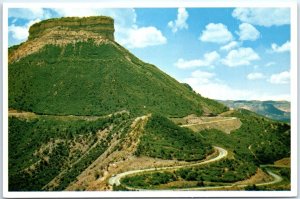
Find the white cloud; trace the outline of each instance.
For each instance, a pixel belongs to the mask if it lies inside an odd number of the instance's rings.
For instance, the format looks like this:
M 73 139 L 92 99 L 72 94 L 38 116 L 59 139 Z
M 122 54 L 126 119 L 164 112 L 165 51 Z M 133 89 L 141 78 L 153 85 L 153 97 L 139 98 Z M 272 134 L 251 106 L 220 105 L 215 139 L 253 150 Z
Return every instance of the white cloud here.
M 264 65 L 267 67 L 277 64 L 274 62 L 269 62 Z
M 29 35 L 28 31 L 28 27 L 26 26 L 15 26 L 13 23 L 12 25 L 8 27 L 8 32 L 11 33 L 13 38 L 20 41 L 25 41 L 23 40 L 27 39 L 28 35 Z
M 260 35 L 260 33 L 255 27 L 248 23 L 243 23 L 239 25 L 239 29 L 238 36 L 239 34 L 239 39 L 243 41 L 245 40 L 249 40 L 254 41 L 258 39 Z
M 290 71 L 286 71 L 276 74 L 271 75 L 271 76 L 269 80 L 270 83 L 275 84 L 285 84 L 289 83 L 290 79 Z
M 37 7 L 33 8 L 10 8 L 8 12 L 8 17 L 19 18 L 30 20 L 33 20 L 38 18 L 41 19 L 45 19 L 50 17 L 50 13 L 44 9 L 42 8 Z
M 208 97 L 212 99 L 219 99 L 226 100 L 233 99 L 231 100 L 247 99 L 251 95 L 253 91 L 249 91 L 231 88 L 230 86 L 223 82 L 222 82 L 216 78 L 216 74 L 198 70 L 193 72 L 189 78 L 185 78 L 183 82 L 188 83 L 193 89 L 194 90 L 200 94 L 205 97 Z
M 270 52 L 283 53 L 281 52 L 286 52 L 290 51 L 290 42 L 288 41 L 280 46 L 275 43 L 272 43 L 271 47 L 272 51 Z
M 167 40 L 163 35 L 160 30 L 159 30 L 154 27 L 142 27 L 140 28 L 132 28 L 128 30 L 128 35 L 126 39 L 122 39 L 121 42 L 121 43 L 129 48 L 143 48 L 148 46 L 152 46 L 164 44 L 168 41 Z
M 232 12 L 232 16 L 240 20 L 240 21 L 256 25 L 264 26 L 269 27 L 274 25 L 275 26 L 290 24 L 290 9 L 288 8 L 237 8 Z
M 204 54 L 203 59 L 199 59 L 191 60 L 187 61 L 183 59 L 179 59 L 174 65 L 179 68 L 183 69 L 190 68 L 206 66 L 213 66 L 213 65 L 216 61 L 220 59 L 220 55 L 215 51 L 211 51 L 213 52 L 206 53 Z
M 11 33 L 12 38 L 18 41 L 19 42 L 25 41 L 28 38 L 29 34 L 29 27 L 35 23 L 39 22 L 41 20 L 39 19 L 35 19 L 30 21 L 26 24 L 22 26 L 17 26 L 14 24 L 13 24 L 8 27 L 8 31 L 10 35 Z
M 210 24 L 206 25 L 205 30 L 203 30 L 201 35 L 199 38 L 201 41 L 206 42 L 211 42 L 215 43 L 224 44 L 234 39 L 231 33 L 224 24 L 220 23 L 214 24 L 216 23 L 208 23 Z
M 260 58 L 258 54 L 251 48 L 245 48 L 241 47 L 241 48 L 233 50 L 231 50 L 228 54 L 225 59 L 222 60 L 222 63 L 230 67 L 240 66 L 245 65 L 250 65 L 251 63 L 251 61 L 259 60 Z
M 228 100 L 286 100 L 290 101 L 290 94 L 276 94 L 263 91 L 256 89 L 250 89 L 252 90 L 234 88 L 223 82 L 215 78 L 215 74 L 212 75 L 203 73 L 203 75 L 196 76 L 198 75 L 193 75 L 189 78 L 184 79 L 183 82 L 187 83 L 197 92 L 203 96 L 213 99 Z
M 215 74 L 213 73 L 203 71 L 199 70 L 195 70 L 197 71 L 192 72 L 191 77 L 186 79 L 186 80 L 188 83 L 193 85 L 198 84 L 205 84 L 210 83 L 210 82 L 215 76 Z
M 189 84 L 194 90 L 203 96 L 213 99 L 228 100 L 290 100 L 290 95 L 288 90 L 287 93 L 274 93 L 271 89 L 266 91 L 262 90 L 258 88 L 247 89 L 235 88 L 229 85 L 223 81 L 218 79 L 215 73 L 197 70 L 192 72 L 190 76 L 182 81 Z
M 189 15 L 185 8 L 179 8 L 178 11 L 177 15 L 177 19 L 175 21 L 171 21 L 168 23 L 168 27 L 170 27 L 174 33 L 181 29 L 188 29 L 188 24 L 186 22 L 189 16 Z
M 232 49 L 236 48 L 240 46 L 240 45 L 241 44 L 236 41 L 231 41 L 231 42 L 225 45 L 220 47 L 220 50 L 228 51 Z
M 250 73 L 247 75 L 247 79 L 252 80 L 264 79 L 265 77 L 265 75 L 261 73 L 253 72 L 255 73 Z

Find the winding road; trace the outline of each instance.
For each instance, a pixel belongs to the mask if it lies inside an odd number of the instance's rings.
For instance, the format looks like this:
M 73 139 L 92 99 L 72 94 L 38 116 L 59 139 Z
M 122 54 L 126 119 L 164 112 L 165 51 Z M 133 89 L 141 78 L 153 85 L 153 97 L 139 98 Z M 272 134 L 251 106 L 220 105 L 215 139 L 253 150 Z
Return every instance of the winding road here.
M 175 189 L 178 190 L 185 191 L 208 190 L 212 190 L 221 189 L 230 188 L 234 187 L 241 188 L 249 186 L 249 184 L 236 184 L 234 183 L 230 185 L 216 186 L 212 186 L 198 187 L 183 189 Z M 267 170 L 267 173 L 273 177 L 273 180 L 269 182 L 259 183 L 255 184 L 255 186 L 265 186 L 277 183 L 282 181 L 283 180 L 282 177 L 274 173 L 269 170 Z
M 202 162 L 192 163 L 187 165 L 173 166 L 162 167 L 154 168 L 143 169 L 137 170 L 127 171 L 116 175 L 111 177 L 108 182 L 109 182 L 110 185 L 117 185 L 117 186 L 121 184 L 120 181 L 121 178 L 123 178 L 128 175 L 134 174 L 151 171 L 160 171 L 164 170 L 177 169 L 195 166 L 202 165 L 217 161 L 224 158 L 228 155 L 228 151 L 220 147 L 214 146 L 215 150 L 219 151 L 218 152 L 218 156 L 208 160 Z
M 183 168 L 206 164 L 220 160 L 224 158 L 228 155 L 228 151 L 227 150 L 220 147 L 214 146 L 215 150 L 219 152 L 218 156 L 208 160 L 202 162 L 192 163 L 187 165 L 173 166 L 161 167 L 157 168 L 153 168 L 134 170 L 124 172 L 111 177 L 108 181 L 110 185 L 121 185 L 120 180 L 128 175 L 134 174 L 151 171 L 158 171 Z M 230 185 L 214 186 L 196 187 L 192 188 L 180 189 L 175 189 L 183 191 L 186 190 L 192 191 L 190 190 L 211 190 L 228 188 L 235 187 L 236 187 L 242 188 L 250 185 L 246 184 L 236 184 L 234 183 Z M 282 177 L 274 173 L 267 169 L 268 170 L 266 170 L 269 175 L 273 177 L 273 180 L 269 182 L 257 183 L 256 186 L 265 186 L 277 183 L 283 181 Z M 135 188 L 127 187 L 128 189 L 142 191 L 147 189 L 139 189 Z M 268 167 L 268 165 L 261 165 L 261 167 Z

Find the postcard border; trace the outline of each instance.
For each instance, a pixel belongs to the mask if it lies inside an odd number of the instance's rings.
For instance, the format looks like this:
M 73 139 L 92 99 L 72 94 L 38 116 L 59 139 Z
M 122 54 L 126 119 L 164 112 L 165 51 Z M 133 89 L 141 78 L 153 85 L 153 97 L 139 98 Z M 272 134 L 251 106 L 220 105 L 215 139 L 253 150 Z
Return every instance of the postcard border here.
M 297 86 L 297 43 L 297 2 L 293 1 L 285 2 L 271 1 L 273 2 L 251 1 L 244 2 L 238 1 L 233 2 L 215 1 L 210 2 L 196 1 L 181 1 L 177 0 L 173 1 L 165 0 L 163 2 L 149 1 L 126 1 L 116 1 L 112 2 L 106 1 L 99 3 L 92 2 L 86 3 L 30 3 L 3 3 L 3 10 L 3 77 L 3 159 L 3 193 L 4 197 L 13 198 L 25 198 L 23 197 L 38 198 L 45 197 L 49 198 L 74 197 L 72 198 L 101 197 L 175 197 L 259 197 L 289 197 L 296 196 L 298 184 L 297 180 L 298 176 L 297 165 L 297 140 L 297 110 L 298 93 Z M 290 25 L 291 29 L 291 56 L 291 111 L 291 125 L 291 176 L 297 176 L 297 178 L 291 178 L 291 191 L 259 191 L 255 192 L 251 191 L 188 191 L 150 191 L 128 192 L 119 191 L 67 192 L 12 192 L 8 191 L 8 109 L 8 68 L 4 66 L 8 66 L 8 40 L 8 31 L 4 31 L 4 27 L 8 27 L 8 9 L 13 8 L 20 7 L 24 8 L 29 7 L 56 7 L 69 6 L 74 7 L 86 8 L 91 6 L 105 8 L 157 8 L 161 7 L 166 8 L 189 7 L 214 7 L 218 8 L 237 7 L 288 7 L 291 11 L 291 21 Z

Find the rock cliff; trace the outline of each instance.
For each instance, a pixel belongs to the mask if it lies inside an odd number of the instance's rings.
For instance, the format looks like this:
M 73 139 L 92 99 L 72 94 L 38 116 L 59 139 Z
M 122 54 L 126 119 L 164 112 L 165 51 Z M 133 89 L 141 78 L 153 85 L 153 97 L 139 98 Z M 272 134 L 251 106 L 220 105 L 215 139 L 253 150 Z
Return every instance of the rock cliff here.
M 83 17 L 85 18 L 74 17 L 58 18 L 46 20 L 35 24 L 30 27 L 29 32 L 29 40 L 39 37 L 46 33 L 49 29 L 78 31 L 76 32 L 85 31 L 95 33 L 104 38 L 111 39 L 109 40 L 114 40 L 114 21 L 113 19 L 109 17 L 99 16 L 95 16 L 93 17 Z M 56 35 L 58 39 L 63 35 Z
M 14 50 L 9 54 L 9 63 L 17 61 L 24 57 L 36 52 L 37 52 L 46 45 L 55 45 L 64 46 L 70 44 L 74 44 L 78 42 L 85 42 L 89 40 L 93 41 L 97 44 L 101 44 L 110 42 L 114 42 L 114 21 L 111 17 L 97 16 L 91 17 L 85 17 L 81 18 L 77 17 L 72 17 L 49 19 L 35 24 L 30 27 L 28 40 L 18 46 L 13 46 Z

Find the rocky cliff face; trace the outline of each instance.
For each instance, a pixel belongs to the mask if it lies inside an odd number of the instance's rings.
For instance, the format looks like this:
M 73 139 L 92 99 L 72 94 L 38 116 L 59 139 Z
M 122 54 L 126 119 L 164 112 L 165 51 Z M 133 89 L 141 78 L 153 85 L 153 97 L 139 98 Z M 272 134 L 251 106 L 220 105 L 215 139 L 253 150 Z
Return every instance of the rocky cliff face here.
M 59 18 L 46 20 L 35 24 L 30 27 L 28 41 L 24 42 L 19 46 L 11 53 L 9 53 L 9 63 L 17 61 L 24 57 L 36 52 L 46 45 L 50 44 L 55 45 L 64 46 L 68 44 L 74 44 L 78 42 L 85 42 L 89 40 L 93 40 L 97 44 L 112 42 L 114 41 L 114 21 L 111 17 L 97 16 L 92 17 L 83 17 L 85 18 L 73 17 Z
M 31 26 L 29 30 L 29 40 L 42 36 L 46 32 L 50 29 L 74 31 L 84 31 L 91 32 L 108 39 L 113 40 L 114 40 L 114 21 L 113 19 L 109 17 L 100 16 L 98 17 L 87 17 L 81 18 L 75 17 L 71 17 L 55 19 L 51 19 L 37 23 Z M 57 35 L 57 39 L 61 38 L 62 35 Z

